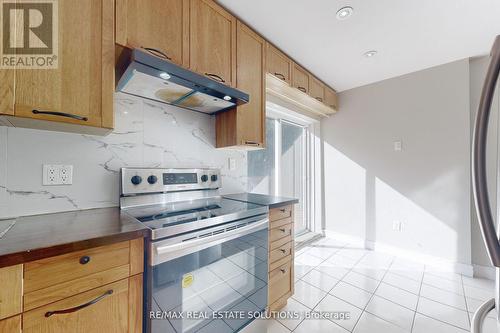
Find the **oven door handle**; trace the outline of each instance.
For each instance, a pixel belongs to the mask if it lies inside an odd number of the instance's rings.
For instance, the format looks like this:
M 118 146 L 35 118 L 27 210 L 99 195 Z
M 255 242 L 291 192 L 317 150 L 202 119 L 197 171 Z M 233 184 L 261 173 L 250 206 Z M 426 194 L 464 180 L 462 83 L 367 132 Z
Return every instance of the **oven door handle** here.
M 224 242 L 233 239 L 244 236 L 259 230 L 264 229 L 268 226 L 269 221 L 268 217 L 246 226 L 238 228 L 237 229 L 215 235 L 186 241 L 179 243 L 155 247 L 155 254 L 159 256 L 180 252 L 187 249 L 196 247 L 199 250 L 213 246 Z M 171 255 L 170 260 L 179 256 Z

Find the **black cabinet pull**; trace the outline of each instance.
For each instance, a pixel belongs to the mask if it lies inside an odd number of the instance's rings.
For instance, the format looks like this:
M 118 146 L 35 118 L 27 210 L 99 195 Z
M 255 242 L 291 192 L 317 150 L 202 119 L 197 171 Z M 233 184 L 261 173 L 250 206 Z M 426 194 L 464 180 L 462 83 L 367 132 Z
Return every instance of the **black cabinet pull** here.
M 83 265 L 88 264 L 86 263 L 90 262 L 90 257 L 88 256 L 83 256 L 79 259 L 79 263 Z
M 285 249 L 281 249 L 279 250 L 283 253 L 286 253 L 286 250 Z
M 209 73 L 205 73 L 205 75 L 212 78 L 217 80 L 218 81 L 222 83 L 225 83 L 225 80 L 223 78 L 216 74 Z
M 306 88 L 300 86 L 296 88 L 303 92 L 306 93 L 307 92 Z
M 286 229 L 282 228 L 281 228 L 278 230 L 284 233 L 286 232 Z
M 51 115 L 65 117 L 83 121 L 87 121 L 89 119 L 86 117 L 67 113 L 52 111 L 42 111 L 34 109 L 32 112 L 34 114 Z
M 274 75 L 281 79 L 281 80 L 286 81 L 286 79 L 284 75 L 280 73 L 275 72 Z
M 323 102 L 323 99 L 320 97 L 316 97 L 314 98 L 320 102 Z
M 108 290 L 102 295 L 88 302 L 78 306 L 71 308 L 62 310 L 50 311 L 46 312 L 45 315 L 47 318 L 53 315 L 62 314 L 66 314 L 75 312 L 92 305 L 100 301 L 106 297 L 112 294 L 113 294 L 113 290 Z
M 286 211 L 286 209 L 283 208 L 279 210 L 282 212 L 283 213 L 287 212 Z
M 167 54 L 157 49 L 153 48 L 145 47 L 141 47 L 145 50 L 154 55 L 159 56 L 168 60 L 172 60 Z
M 244 141 L 245 146 L 246 145 L 255 146 L 260 146 L 260 143 L 253 141 Z
M 281 269 L 279 270 L 283 273 L 281 274 L 284 274 L 286 273 L 286 269 Z

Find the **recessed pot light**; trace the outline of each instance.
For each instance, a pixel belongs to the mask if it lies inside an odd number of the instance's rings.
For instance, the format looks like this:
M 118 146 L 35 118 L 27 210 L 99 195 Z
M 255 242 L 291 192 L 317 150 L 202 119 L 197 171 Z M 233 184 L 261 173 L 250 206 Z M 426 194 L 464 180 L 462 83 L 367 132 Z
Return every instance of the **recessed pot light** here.
M 343 7 L 337 11 L 336 16 L 337 19 L 340 20 L 344 20 L 351 16 L 353 13 L 353 8 L 349 6 L 345 6 L 347 7 Z
M 368 58 L 370 58 L 376 55 L 377 53 L 377 51 L 375 50 L 372 50 L 365 52 L 363 55 Z
M 162 79 L 169 80 L 171 77 L 168 73 L 164 72 L 161 72 L 159 75 Z

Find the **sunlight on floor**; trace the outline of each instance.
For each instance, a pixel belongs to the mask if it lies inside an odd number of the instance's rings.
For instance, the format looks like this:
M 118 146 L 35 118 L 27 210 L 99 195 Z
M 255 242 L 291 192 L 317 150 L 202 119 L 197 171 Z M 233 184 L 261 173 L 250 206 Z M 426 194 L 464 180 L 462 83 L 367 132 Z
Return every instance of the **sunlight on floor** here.
M 241 331 L 245 333 L 285 333 L 292 332 L 309 333 L 313 332 L 396 333 L 404 332 L 421 333 L 465 333 L 470 331 L 470 323 L 473 313 L 482 302 L 494 296 L 494 282 L 486 279 L 471 278 L 458 274 L 440 271 L 432 267 L 376 252 L 358 248 L 327 238 L 323 238 L 296 252 L 295 266 L 295 293 L 282 311 L 296 311 L 301 314 L 301 318 L 260 320 L 254 321 Z M 349 319 L 305 319 L 305 313 L 312 312 L 349 312 Z M 493 313 L 489 313 L 483 329 L 483 333 L 495 333 L 499 331 Z

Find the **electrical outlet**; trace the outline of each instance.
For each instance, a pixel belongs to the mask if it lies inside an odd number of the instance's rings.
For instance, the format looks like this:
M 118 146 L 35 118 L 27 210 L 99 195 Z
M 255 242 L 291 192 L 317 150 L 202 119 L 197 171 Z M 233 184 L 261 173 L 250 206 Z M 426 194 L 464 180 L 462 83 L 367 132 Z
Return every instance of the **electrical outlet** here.
M 399 221 L 393 221 L 393 225 L 392 227 L 394 231 L 401 231 L 401 226 L 403 224 Z
M 228 162 L 229 166 L 229 170 L 231 171 L 236 170 L 236 159 L 232 158 L 229 158 Z
M 59 171 L 60 176 L 61 184 L 65 185 L 69 185 L 72 184 L 73 168 L 73 166 L 71 165 L 61 165 Z
M 43 179 L 42 183 L 47 186 L 56 185 L 68 185 L 72 184 L 72 180 L 73 166 L 71 165 L 43 165 Z
M 402 150 L 402 141 L 395 141 L 394 144 L 394 151 L 399 152 L 403 151 Z

